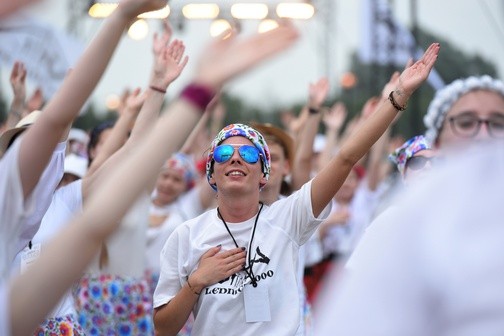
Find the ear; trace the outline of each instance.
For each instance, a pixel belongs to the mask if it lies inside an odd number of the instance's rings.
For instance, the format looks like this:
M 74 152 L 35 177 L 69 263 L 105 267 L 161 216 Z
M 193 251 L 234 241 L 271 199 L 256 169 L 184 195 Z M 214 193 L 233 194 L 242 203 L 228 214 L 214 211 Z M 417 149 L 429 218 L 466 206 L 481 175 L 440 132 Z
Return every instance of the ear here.
M 210 176 L 209 180 L 208 180 L 210 184 L 215 185 L 216 185 L 215 178 L 214 180 L 213 174 L 213 172 Z
M 267 182 L 267 180 L 264 174 L 262 175 L 264 176 L 262 176 L 260 181 L 260 185 L 265 185 Z

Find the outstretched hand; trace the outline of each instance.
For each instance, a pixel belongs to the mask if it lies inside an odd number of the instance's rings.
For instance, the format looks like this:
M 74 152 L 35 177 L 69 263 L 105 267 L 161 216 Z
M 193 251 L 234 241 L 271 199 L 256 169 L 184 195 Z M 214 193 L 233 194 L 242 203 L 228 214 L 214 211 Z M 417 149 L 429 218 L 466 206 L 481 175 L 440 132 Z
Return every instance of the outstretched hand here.
M 27 101 L 26 104 L 26 108 L 28 111 L 28 113 L 36 110 L 40 110 L 42 107 L 44 103 L 44 98 L 42 90 L 39 86 L 33 93 Z
M 136 117 L 140 111 L 142 106 L 146 99 L 146 97 L 145 93 L 142 93 L 140 88 L 137 88 L 130 92 L 129 92 L 127 97 L 125 100 L 125 107 L 126 111 L 133 113 Z
M 265 59 L 286 49 L 290 46 L 297 40 L 299 35 L 296 29 L 290 23 L 270 31 L 252 36 L 242 40 L 238 40 L 235 33 L 231 33 L 227 38 L 213 41 L 203 52 L 197 68 L 195 82 L 205 85 L 217 90 L 227 81 L 244 72 Z
M 25 81 L 27 72 L 23 62 L 16 61 L 13 66 L 10 77 L 10 83 L 13 90 L 14 96 L 24 102 L 26 95 L 26 86 Z
M 329 81 L 325 76 L 314 83 L 309 83 L 309 107 L 316 108 L 320 108 L 326 99 L 329 91 Z
M 185 46 L 183 42 L 179 40 L 174 40 L 167 46 L 162 47 L 159 45 L 154 47 L 154 51 L 156 58 L 153 68 L 153 72 L 150 84 L 164 89 L 176 79 L 177 79 L 185 67 L 188 61 L 188 55 L 184 56 L 185 50 Z M 161 48 L 157 52 L 156 48 Z
M 440 48 L 440 43 L 432 43 L 425 52 L 422 58 L 409 67 L 404 70 L 399 77 L 397 86 L 395 92 L 397 95 L 406 97 L 406 99 L 410 97 L 413 92 L 426 80 L 436 61 Z
M 168 21 L 164 19 L 163 24 L 163 31 L 161 35 L 159 35 L 156 31 L 153 35 L 153 53 L 155 58 L 159 56 L 169 44 L 170 41 L 173 34 L 172 29 Z
M 347 114 L 347 110 L 345 105 L 341 102 L 336 102 L 323 116 L 323 122 L 326 128 L 333 130 L 340 130 L 346 118 Z

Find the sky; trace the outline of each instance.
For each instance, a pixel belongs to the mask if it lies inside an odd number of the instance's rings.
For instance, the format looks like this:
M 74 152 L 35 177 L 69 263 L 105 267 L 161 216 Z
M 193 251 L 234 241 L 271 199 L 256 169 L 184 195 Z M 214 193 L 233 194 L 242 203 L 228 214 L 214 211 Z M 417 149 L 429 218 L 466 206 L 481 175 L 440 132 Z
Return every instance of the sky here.
M 301 39 L 294 47 L 225 86 L 226 91 L 243 99 L 250 105 L 259 107 L 266 111 L 305 101 L 309 84 L 324 76 L 329 76 L 332 95 L 338 91 L 340 78 L 349 68 L 350 55 L 360 43 L 361 0 L 313 0 L 318 12 L 311 20 L 295 22 L 301 33 Z M 500 0 L 416 0 L 420 27 L 440 36 L 468 54 L 478 54 L 497 65 L 500 77 L 504 75 L 504 6 Z M 135 41 L 127 37 L 123 38 L 102 80 L 90 100 L 99 107 L 104 106 L 107 95 L 118 94 L 126 87 L 141 87 L 147 84 L 152 57 L 151 52 L 152 32 L 161 29 L 159 21 L 152 19 L 149 23 L 150 34 L 142 41 Z M 210 21 L 193 21 L 185 23 L 184 31 L 175 30 L 175 37 L 183 40 L 187 47 L 186 51 L 190 58 L 189 64 L 181 76 L 169 89 L 169 95 L 176 95 L 184 84 L 190 80 L 195 63 L 203 47 L 210 39 L 209 32 Z M 69 16 L 67 9 L 69 1 L 75 5 L 77 0 L 42 0 L 39 4 L 28 8 L 28 13 L 62 30 L 66 27 Z M 84 12 L 78 19 L 78 39 L 86 45 L 102 24 L 102 20 L 91 19 Z M 410 1 L 391 1 L 395 17 L 406 26 L 410 26 Z M 11 70 L 3 65 L 1 69 L 2 84 L 1 88 L 9 98 L 8 74 Z M 254 33 L 257 27 L 257 21 L 244 21 L 242 25 L 242 36 Z M 169 2 L 174 6 L 190 2 L 182 0 L 174 0 Z M 331 19 L 324 23 L 325 15 Z M 266 1 L 273 4 L 280 1 Z

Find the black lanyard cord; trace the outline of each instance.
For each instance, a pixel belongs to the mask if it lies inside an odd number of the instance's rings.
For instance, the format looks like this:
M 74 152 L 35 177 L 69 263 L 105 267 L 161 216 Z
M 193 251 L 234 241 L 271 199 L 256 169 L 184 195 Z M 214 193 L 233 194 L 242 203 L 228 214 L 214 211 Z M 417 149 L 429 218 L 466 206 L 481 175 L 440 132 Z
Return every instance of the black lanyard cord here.
M 253 273 L 251 261 L 251 251 L 252 243 L 254 238 L 255 232 L 259 217 L 264 205 L 261 201 L 260 203 L 260 208 L 257 214 L 255 219 L 253 228 L 250 242 L 249 243 L 248 258 L 249 269 L 248 269 L 244 267 L 244 270 L 247 275 L 251 280 L 253 287 L 257 287 L 257 283 L 255 279 L 255 277 Z M 226 222 L 220 212 L 218 207 L 217 206 L 217 211 L 218 215 L 232 239 L 236 247 L 239 248 L 239 247 Z

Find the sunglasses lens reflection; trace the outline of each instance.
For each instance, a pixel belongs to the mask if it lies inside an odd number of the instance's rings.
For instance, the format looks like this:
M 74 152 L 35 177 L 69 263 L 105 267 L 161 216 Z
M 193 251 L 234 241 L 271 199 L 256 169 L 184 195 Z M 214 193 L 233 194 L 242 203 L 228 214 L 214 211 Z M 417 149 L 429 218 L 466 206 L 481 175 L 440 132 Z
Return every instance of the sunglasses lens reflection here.
M 218 163 L 223 163 L 229 160 L 232 156 L 234 152 L 234 148 L 232 146 L 228 145 L 221 145 L 216 147 L 213 154 L 214 160 Z
M 215 148 L 213 155 L 214 160 L 218 163 L 222 163 L 226 162 L 233 156 L 235 148 L 233 145 L 223 144 L 225 145 L 220 145 Z M 250 164 L 256 163 L 259 159 L 259 153 L 258 149 L 254 146 L 248 145 L 243 145 L 238 147 L 238 152 L 241 158 L 246 162 Z
M 256 147 L 248 145 L 244 145 L 244 146 L 239 147 L 239 153 L 242 158 L 248 163 L 252 164 L 257 162 L 259 159 L 259 153 Z

